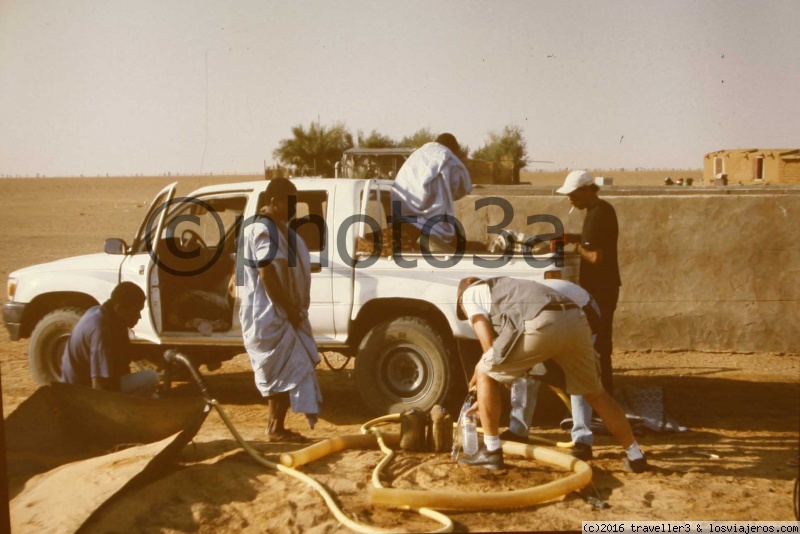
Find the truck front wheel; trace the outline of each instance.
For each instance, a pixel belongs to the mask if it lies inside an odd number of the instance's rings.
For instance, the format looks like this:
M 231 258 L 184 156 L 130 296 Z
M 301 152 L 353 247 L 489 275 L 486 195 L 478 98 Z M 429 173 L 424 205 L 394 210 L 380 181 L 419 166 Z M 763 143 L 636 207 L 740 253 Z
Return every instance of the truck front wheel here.
M 371 329 L 361 342 L 355 361 L 356 382 L 360 394 L 368 407 L 377 414 L 397 413 L 412 407 L 427 410 L 445 401 L 451 382 L 450 350 L 440 334 L 435 331 L 429 322 L 417 317 L 401 317 L 396 319 L 379 323 Z
M 75 308 L 62 308 L 51 312 L 44 316 L 36 325 L 30 337 L 29 350 L 29 366 L 35 382 L 39 385 L 45 385 L 55 381 L 60 381 L 62 356 L 68 339 L 72 330 L 86 310 Z

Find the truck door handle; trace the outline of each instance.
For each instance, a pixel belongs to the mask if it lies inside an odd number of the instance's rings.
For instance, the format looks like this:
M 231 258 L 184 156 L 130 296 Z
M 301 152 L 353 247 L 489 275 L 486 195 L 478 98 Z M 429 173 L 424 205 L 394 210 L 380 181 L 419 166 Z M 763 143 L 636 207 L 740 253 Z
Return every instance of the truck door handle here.
M 141 266 L 139 266 L 138 274 L 141 275 L 143 275 L 145 270 L 145 268 L 142 264 Z
M 317 273 L 321 272 L 321 263 L 317 262 L 313 262 L 310 267 L 311 273 Z

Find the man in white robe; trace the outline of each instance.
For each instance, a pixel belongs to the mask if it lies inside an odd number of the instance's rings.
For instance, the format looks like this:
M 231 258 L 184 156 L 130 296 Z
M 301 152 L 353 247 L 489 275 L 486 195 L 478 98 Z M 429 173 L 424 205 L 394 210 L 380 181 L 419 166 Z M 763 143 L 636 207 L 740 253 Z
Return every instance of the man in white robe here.
M 408 241 L 417 241 L 419 245 L 425 242 L 424 234 L 428 234 L 428 248 L 431 252 L 440 253 L 453 252 L 456 248 L 456 235 L 459 228 L 453 223 L 455 212 L 454 202 L 468 194 L 472 189 L 470 174 L 461 159 L 461 150 L 453 134 L 441 134 L 434 142 L 427 143 L 412 153 L 398 172 L 392 192 L 392 200 L 400 202 L 402 217 L 417 217 L 415 222 L 403 226 L 403 232 L 409 234 Z M 436 222 L 427 228 L 425 225 Z
M 290 404 L 293 412 L 305 414 L 312 429 L 316 421 L 322 399 L 314 368 L 320 361 L 308 316 L 310 301 L 310 256 L 305 243 L 289 226 L 289 201 L 298 194 L 295 185 L 285 178 L 272 179 L 260 203 L 263 215 L 246 228 L 243 236 L 244 242 L 244 291 L 240 311 L 240 318 L 244 341 L 255 375 L 256 386 L 263 397 L 268 398 L 269 408 L 268 423 L 265 432 L 269 441 L 303 441 L 304 437 L 285 428 L 285 418 Z

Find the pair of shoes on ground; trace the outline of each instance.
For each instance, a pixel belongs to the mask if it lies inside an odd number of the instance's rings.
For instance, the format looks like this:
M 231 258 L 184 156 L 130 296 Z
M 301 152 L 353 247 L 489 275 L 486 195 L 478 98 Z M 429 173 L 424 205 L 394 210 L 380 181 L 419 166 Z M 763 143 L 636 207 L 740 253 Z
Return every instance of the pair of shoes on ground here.
M 503 452 L 501 448 L 491 452 L 486 449 L 484 444 L 481 444 L 479 449 L 474 455 L 467 455 L 461 452 L 458 458 L 458 465 L 477 466 L 492 470 L 502 469 L 504 466 Z
M 308 443 L 310 440 L 301 434 L 284 428 L 282 431 L 276 432 L 269 432 L 265 430 L 266 441 L 272 443 Z

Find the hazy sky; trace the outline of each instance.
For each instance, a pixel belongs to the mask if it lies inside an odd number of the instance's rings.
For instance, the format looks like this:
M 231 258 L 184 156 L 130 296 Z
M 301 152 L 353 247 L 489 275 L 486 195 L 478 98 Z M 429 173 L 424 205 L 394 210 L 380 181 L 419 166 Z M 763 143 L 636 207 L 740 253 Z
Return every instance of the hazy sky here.
M 530 164 L 539 168 L 701 167 L 703 154 L 727 147 L 800 147 L 800 1 L 774 1 L 536 2 L 532 1 L 432 2 L 327 1 L 313 2 L 135 0 L 129 1 L 0 0 L 0 175 L 64 175 L 259 172 L 294 124 L 344 122 L 352 132 L 375 130 L 399 139 L 423 127 L 453 133 L 473 150 L 483 144 L 489 132 L 514 123 L 523 128 L 531 160 L 552 160 L 555 164 Z

